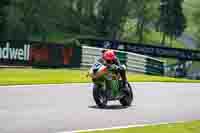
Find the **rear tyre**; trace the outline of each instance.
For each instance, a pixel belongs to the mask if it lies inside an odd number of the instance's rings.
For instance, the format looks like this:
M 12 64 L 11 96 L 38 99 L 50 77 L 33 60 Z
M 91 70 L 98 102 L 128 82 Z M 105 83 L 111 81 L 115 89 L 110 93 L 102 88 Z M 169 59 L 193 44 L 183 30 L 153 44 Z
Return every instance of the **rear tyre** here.
M 131 85 L 128 83 L 127 88 L 124 90 L 123 91 L 125 96 L 124 97 L 120 99 L 120 104 L 121 102 L 122 106 L 131 106 L 131 104 L 133 100 L 133 94 Z
M 99 108 L 105 108 L 107 104 L 107 98 L 105 94 L 105 90 L 104 92 L 103 88 L 99 87 L 101 86 L 95 85 L 94 84 L 93 91 L 93 97 L 95 102 Z

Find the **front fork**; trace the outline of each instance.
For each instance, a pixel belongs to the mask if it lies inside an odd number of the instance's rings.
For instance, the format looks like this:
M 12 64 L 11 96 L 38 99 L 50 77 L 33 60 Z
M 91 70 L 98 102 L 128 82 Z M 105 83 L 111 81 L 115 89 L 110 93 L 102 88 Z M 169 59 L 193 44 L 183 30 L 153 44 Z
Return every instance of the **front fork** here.
M 110 85 L 106 86 L 110 89 L 111 89 L 111 95 L 114 97 L 119 96 L 120 91 L 119 90 L 120 86 L 120 82 L 117 80 L 112 80 L 108 81 L 108 83 Z
M 105 82 L 100 82 L 96 83 L 98 82 L 94 83 L 99 86 L 101 89 L 102 87 L 102 91 L 106 93 L 103 93 L 108 97 L 116 97 L 120 95 L 120 91 L 121 83 L 119 80 L 105 80 Z

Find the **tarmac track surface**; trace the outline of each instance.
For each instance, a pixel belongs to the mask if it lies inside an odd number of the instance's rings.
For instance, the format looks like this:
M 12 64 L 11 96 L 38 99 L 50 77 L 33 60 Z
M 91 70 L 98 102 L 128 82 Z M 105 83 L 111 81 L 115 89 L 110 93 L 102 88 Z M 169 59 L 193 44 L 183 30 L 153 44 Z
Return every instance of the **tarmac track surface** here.
M 111 102 L 106 109 L 98 109 L 93 101 L 92 92 L 92 84 L 75 84 L 53 85 L 44 85 L 22 86 L 10 86 L 0 87 L 0 133 L 53 133 L 66 131 L 79 130 L 102 128 L 108 128 L 118 126 L 122 126 L 140 124 L 149 124 L 181 121 L 200 120 L 200 84 L 184 83 L 134 83 L 133 85 L 132 83 L 135 100 L 132 106 L 127 108 L 124 108 L 120 106 L 119 102 Z

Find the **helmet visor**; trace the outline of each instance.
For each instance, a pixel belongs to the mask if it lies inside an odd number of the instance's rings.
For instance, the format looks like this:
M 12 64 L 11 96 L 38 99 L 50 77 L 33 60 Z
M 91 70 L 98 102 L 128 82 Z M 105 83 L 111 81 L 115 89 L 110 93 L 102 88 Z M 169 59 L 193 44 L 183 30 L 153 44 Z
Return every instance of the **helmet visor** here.
M 114 61 L 112 60 L 106 60 L 106 63 L 109 64 L 113 64 Z

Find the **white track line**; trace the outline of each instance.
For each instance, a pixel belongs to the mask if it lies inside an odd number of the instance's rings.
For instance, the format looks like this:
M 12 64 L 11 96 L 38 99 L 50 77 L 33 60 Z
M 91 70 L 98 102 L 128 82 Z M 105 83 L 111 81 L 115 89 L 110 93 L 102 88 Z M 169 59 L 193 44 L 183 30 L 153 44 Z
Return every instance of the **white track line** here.
M 26 85 L 6 85 L 0 86 L 0 88 L 7 88 L 5 87 L 14 88 L 27 87 L 40 87 L 53 86 L 61 86 L 65 85 L 63 86 L 68 85 L 75 85 L 79 84 L 77 85 L 86 84 L 84 83 L 65 83 L 63 84 L 40 84 Z
M 34 84 L 30 85 L 32 84 L 28 85 L 29 84 L 25 85 L 0 85 L 0 88 L 4 88 L 7 87 L 12 88 L 27 87 L 31 87 L 29 86 L 33 87 L 37 87 L 42 86 L 40 87 L 51 86 L 55 86 L 59 85 L 57 86 L 70 85 L 76 85 L 89 84 L 93 84 L 90 82 L 88 83 L 67 83 L 53 84 Z M 162 84 L 167 82 L 129 82 L 132 84 Z M 169 84 L 182 84 L 182 83 L 168 82 L 166 83 Z M 198 83 L 183 83 L 185 84 L 200 84 Z
M 184 123 L 184 121 L 179 121 L 177 122 L 161 123 L 147 124 L 132 125 L 124 126 L 120 126 L 108 128 L 101 128 L 93 129 L 79 130 L 70 131 L 56 132 L 59 133 L 76 133 L 87 132 L 102 131 L 108 130 L 106 131 L 113 130 L 124 129 L 131 128 L 140 127 L 153 126 L 164 125 L 171 124 L 180 123 Z

